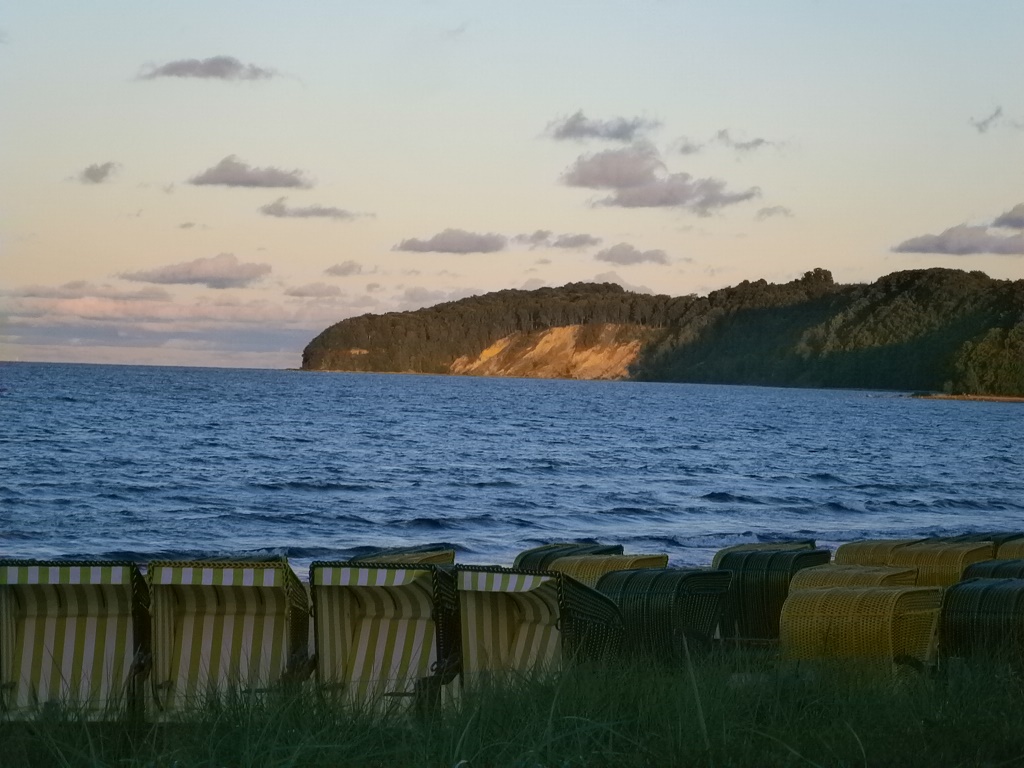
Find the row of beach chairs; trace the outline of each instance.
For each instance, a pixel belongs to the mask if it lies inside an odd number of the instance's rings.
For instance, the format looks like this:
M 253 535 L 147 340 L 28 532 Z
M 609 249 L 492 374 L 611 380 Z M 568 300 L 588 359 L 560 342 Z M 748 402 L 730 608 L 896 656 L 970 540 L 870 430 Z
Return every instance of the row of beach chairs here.
M 634 656 L 666 664 L 682 664 L 693 642 L 704 645 L 723 641 L 775 645 L 789 658 L 869 658 L 888 666 L 934 664 L 937 653 L 969 655 L 1024 645 L 1024 534 L 980 534 L 957 539 L 848 542 L 833 554 L 809 540 L 741 545 L 718 551 L 710 569 L 669 568 L 667 555 L 626 555 L 621 545 L 555 544 L 521 552 L 512 568 L 454 564 L 454 550 L 433 547 L 378 551 L 353 561 L 314 563 L 304 584 L 284 560 L 153 562 L 144 570 L 129 562 L 0 561 L 0 718 L 32 718 L 56 707 L 98 717 L 128 712 L 154 719 L 171 719 L 229 696 L 259 696 L 288 684 L 313 684 L 325 696 L 368 707 L 436 705 L 445 690 L 453 695 L 482 676 L 556 670 L 570 660 L 614 661 Z

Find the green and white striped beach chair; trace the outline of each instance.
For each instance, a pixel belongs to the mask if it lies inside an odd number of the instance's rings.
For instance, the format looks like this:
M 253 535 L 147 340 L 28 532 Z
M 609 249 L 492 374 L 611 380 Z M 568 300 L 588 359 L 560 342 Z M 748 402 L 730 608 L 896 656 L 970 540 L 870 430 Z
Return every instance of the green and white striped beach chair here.
M 153 646 L 152 701 L 158 717 L 191 708 L 198 708 L 219 697 L 263 692 L 284 679 L 301 679 L 308 666 L 309 611 L 305 588 L 286 562 L 175 562 L 150 562 L 148 576 L 152 600 Z
M 545 673 L 558 670 L 568 660 L 606 659 L 620 653 L 623 634 L 622 616 L 611 600 L 559 572 L 479 566 L 456 566 L 462 629 L 463 671 L 468 682 L 481 673 L 504 671 Z
M 400 699 L 417 698 L 416 705 L 424 708 L 436 703 L 442 686 L 455 678 L 460 666 L 458 608 L 454 575 L 450 569 L 422 563 L 382 563 L 314 562 L 309 569 L 317 663 L 316 679 L 324 692 L 338 692 L 342 699 L 360 706 L 381 707 Z
M 91 718 L 137 712 L 148 656 L 148 596 L 142 576 L 134 564 L 121 562 L 19 561 L 0 561 L 0 717 L 22 719 L 56 708 Z

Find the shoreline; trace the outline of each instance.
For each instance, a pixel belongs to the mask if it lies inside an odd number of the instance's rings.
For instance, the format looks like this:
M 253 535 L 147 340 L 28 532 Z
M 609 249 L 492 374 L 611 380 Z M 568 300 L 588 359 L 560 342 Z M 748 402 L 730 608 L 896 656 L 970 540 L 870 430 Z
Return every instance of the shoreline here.
M 1014 403 L 1024 403 L 1024 397 L 1016 396 L 986 395 L 972 395 L 968 394 L 958 395 L 935 393 L 917 393 L 912 396 L 921 399 L 966 401 L 989 402 Z

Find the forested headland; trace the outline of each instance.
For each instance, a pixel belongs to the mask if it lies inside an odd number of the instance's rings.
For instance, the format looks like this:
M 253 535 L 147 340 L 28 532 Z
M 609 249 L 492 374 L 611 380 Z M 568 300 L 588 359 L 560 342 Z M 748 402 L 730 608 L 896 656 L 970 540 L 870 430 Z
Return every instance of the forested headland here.
M 1024 396 L 1024 281 L 995 280 L 982 273 L 937 268 L 896 272 L 869 284 L 836 284 L 828 270 L 816 269 L 785 285 L 751 280 L 704 295 L 672 296 L 631 293 L 614 284 L 573 283 L 557 288 L 500 291 L 414 311 L 354 317 L 332 326 L 313 339 L 303 352 L 303 370 L 443 373 L 489 370 L 466 362 L 487 359 L 499 346 L 506 359 L 520 353 L 536 355 L 553 329 L 574 328 L 573 349 L 548 352 L 565 356 L 593 344 L 633 344 L 627 377 L 636 380 L 937 391 L 953 394 Z M 507 369 L 513 375 L 531 375 L 529 370 Z

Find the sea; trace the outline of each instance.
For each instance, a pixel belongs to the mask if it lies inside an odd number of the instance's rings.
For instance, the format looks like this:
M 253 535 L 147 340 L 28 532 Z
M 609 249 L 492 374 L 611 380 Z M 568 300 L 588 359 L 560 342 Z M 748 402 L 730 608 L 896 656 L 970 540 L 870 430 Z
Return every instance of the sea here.
M 518 551 L 554 541 L 618 542 L 629 553 L 667 553 L 673 566 L 708 566 L 716 550 L 737 543 L 811 538 L 827 548 L 858 538 L 903 538 L 1024 529 L 1024 408 L 1022 404 L 924 399 L 899 392 L 765 388 L 738 386 L 67 364 L 0 363 L 0 558 L 135 560 L 284 556 L 303 578 L 311 561 L 348 559 L 382 547 L 435 544 L 454 547 L 459 562 L 510 565 Z

